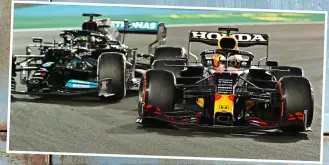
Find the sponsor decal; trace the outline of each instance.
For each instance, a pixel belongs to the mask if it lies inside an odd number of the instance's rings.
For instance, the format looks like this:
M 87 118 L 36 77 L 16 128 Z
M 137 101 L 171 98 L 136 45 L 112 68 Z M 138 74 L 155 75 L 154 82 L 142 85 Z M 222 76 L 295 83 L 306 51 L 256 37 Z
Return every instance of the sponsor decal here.
M 226 105 L 220 105 L 220 109 L 228 109 L 230 108 Z
M 67 83 L 65 86 L 65 87 L 70 88 L 97 88 L 98 86 L 93 85 L 81 84 Z
M 42 67 L 49 67 L 53 64 L 55 63 L 53 62 L 47 62 L 43 64 L 42 63 Z
M 98 83 L 97 82 L 93 82 L 78 80 L 70 80 L 66 83 L 65 87 L 72 88 L 96 88 L 98 87 Z
M 40 80 L 36 79 L 32 79 L 34 80 L 30 80 L 30 84 L 39 84 L 40 82 Z
M 37 72 L 33 74 L 35 75 L 33 76 L 43 76 L 41 77 L 46 76 L 46 73 L 44 72 Z
M 83 84 L 92 85 L 98 85 L 98 83 L 96 82 L 85 81 L 72 79 L 67 82 L 69 83 Z
M 229 97 L 233 96 L 231 95 L 221 95 L 221 97 L 217 100 L 215 100 L 214 111 L 214 112 L 213 116 L 214 118 L 217 113 L 228 113 L 233 114 L 234 112 L 234 103 Z
M 158 23 L 156 22 L 137 21 L 136 22 L 132 22 L 131 21 L 130 26 L 127 30 L 157 30 L 158 28 Z M 113 26 L 119 30 L 124 30 L 124 21 L 112 21 Z
M 226 35 L 225 33 L 217 32 L 209 32 L 195 31 L 191 31 L 190 34 L 191 34 L 191 38 L 196 39 L 202 39 L 213 40 L 217 40 L 221 38 Z M 250 34 L 237 33 L 231 35 L 235 38 L 240 42 L 266 42 L 267 40 L 260 34 Z

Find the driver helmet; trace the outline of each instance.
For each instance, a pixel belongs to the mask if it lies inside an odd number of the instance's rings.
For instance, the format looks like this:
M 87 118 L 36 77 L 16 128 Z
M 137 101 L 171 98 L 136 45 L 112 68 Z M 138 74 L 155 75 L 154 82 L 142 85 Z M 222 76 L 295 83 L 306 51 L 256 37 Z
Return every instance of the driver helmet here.
M 222 62 L 226 60 L 226 58 L 221 54 L 213 54 L 212 58 L 213 62 L 211 63 L 213 63 L 213 67 L 216 68 L 220 67 L 222 64 Z
M 242 57 L 239 55 L 232 55 L 234 56 L 230 56 L 228 59 L 230 64 L 236 68 L 240 68 L 241 64 Z
M 219 54 L 213 54 L 212 58 L 213 60 L 213 67 L 216 68 L 222 67 L 226 65 L 226 60 L 228 60 L 228 62 L 231 67 L 240 68 L 240 62 L 242 59 L 243 58 L 239 55 L 235 55 L 231 56 L 226 59 L 227 58 L 223 56 L 225 55 Z M 220 49 L 219 45 L 218 48 Z

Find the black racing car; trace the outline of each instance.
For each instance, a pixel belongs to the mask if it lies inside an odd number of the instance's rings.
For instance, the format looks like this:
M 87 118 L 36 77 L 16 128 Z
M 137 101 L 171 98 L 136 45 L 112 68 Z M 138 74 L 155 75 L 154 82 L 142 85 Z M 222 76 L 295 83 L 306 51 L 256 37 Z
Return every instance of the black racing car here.
M 252 65 L 254 55 L 250 52 L 238 49 L 241 47 L 247 47 L 255 45 L 266 45 L 268 48 L 268 35 L 264 34 L 238 33 L 231 34 L 231 31 L 238 31 L 238 28 L 219 28 L 219 31 L 190 31 L 189 42 L 200 42 L 212 46 L 217 46 L 217 49 L 204 50 L 200 55 L 201 59 L 201 63 L 195 64 L 191 63 L 188 58 L 173 58 L 170 60 L 156 60 L 152 68 L 145 73 L 141 82 L 138 104 L 138 118 L 136 122 L 143 125 L 154 124 L 153 121 L 161 121 L 178 126 L 199 126 L 204 127 L 239 128 L 274 129 L 278 128 L 285 132 L 300 132 L 309 131 L 313 120 L 314 103 L 311 83 L 303 75 L 303 71 L 300 67 L 282 66 L 278 66 L 277 61 L 268 61 L 268 55 L 259 61 L 258 65 Z M 266 60 L 266 64 L 263 68 L 259 62 Z M 243 59 L 236 59 L 239 55 Z M 168 55 L 173 52 L 167 51 Z
M 157 36 L 157 40 L 149 46 L 151 48 L 156 43 L 165 39 L 165 28 L 163 23 L 157 23 L 157 28 L 153 29 L 141 29 L 130 27 L 131 23 L 127 24 L 125 20 L 125 28 L 116 30 L 113 26 L 98 25 L 91 18 L 89 21 L 83 22 L 83 30 L 64 30 L 60 35 L 63 39 L 63 43 L 52 42 L 54 43 L 44 42 L 42 38 L 33 38 L 33 42 L 38 43 L 37 47 L 41 50 L 39 55 L 31 55 L 31 46 L 27 47 L 27 55 L 13 55 L 12 74 L 15 78 L 17 72 L 20 72 L 20 83 L 26 85 L 28 91 L 16 91 L 16 82 L 14 78 L 12 79 L 12 94 L 45 95 L 53 94 L 58 95 L 97 95 L 102 98 L 112 98 L 116 100 L 122 99 L 126 94 L 126 90 L 138 86 L 138 82 L 135 76 L 136 73 L 140 75 L 144 73 L 144 69 L 148 69 L 151 65 L 137 62 L 142 59 L 151 58 L 151 63 L 155 59 L 153 55 L 149 53 L 143 54 L 137 54 L 135 48 L 131 49 L 118 40 L 118 31 L 122 33 L 152 34 Z M 97 30 L 97 28 L 108 28 L 105 34 Z M 85 14 L 83 15 L 92 17 L 96 14 Z M 25 58 L 24 60 L 16 61 L 21 58 Z

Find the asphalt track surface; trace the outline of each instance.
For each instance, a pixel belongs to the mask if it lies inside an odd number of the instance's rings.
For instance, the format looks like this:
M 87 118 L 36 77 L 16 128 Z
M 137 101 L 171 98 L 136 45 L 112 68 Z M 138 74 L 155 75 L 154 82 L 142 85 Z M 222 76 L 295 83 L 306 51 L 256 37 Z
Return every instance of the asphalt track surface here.
M 115 154 L 150 155 L 177 156 L 210 157 L 233 158 L 260 159 L 320 161 L 322 97 L 324 34 L 324 24 L 301 25 L 272 25 L 238 26 L 241 32 L 268 33 L 270 37 L 270 59 L 280 61 L 281 65 L 303 66 L 305 74 L 312 83 L 315 97 L 315 114 L 311 132 L 306 134 L 292 135 L 286 134 L 276 131 L 244 133 L 216 130 L 196 131 L 176 130 L 164 128 L 141 128 L 135 121 L 137 114 L 136 106 L 137 100 L 136 92 L 129 93 L 127 97 L 120 102 L 104 104 L 96 100 L 77 98 L 50 98 L 36 99 L 23 96 L 16 96 L 19 100 L 11 103 L 10 132 L 10 150 L 19 151 L 63 152 L 84 153 Z M 14 54 L 24 54 L 26 45 L 32 41 L 31 36 L 38 36 L 51 40 L 60 33 L 56 31 L 49 31 L 45 32 L 14 32 Z M 168 44 L 187 47 L 188 31 L 192 29 L 197 30 L 216 30 L 218 27 L 208 27 L 177 27 L 168 29 Z M 133 36 L 127 37 L 127 44 L 133 47 L 140 47 L 140 51 L 146 51 L 147 45 L 155 39 L 150 36 Z M 265 55 L 265 47 L 246 48 L 256 55 L 256 61 Z M 207 47 L 201 44 L 194 44 L 192 50 L 197 54 Z

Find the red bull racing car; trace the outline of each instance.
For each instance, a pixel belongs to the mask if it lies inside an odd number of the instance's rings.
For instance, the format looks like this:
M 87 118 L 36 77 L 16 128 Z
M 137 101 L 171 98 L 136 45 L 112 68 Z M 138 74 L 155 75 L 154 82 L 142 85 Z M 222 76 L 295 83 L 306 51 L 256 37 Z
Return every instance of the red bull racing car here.
M 303 74 L 302 68 L 290 66 L 279 66 L 277 61 L 268 61 L 268 51 L 265 57 L 259 60 L 256 65 L 252 64 L 255 56 L 250 52 L 239 49 L 242 47 L 248 47 L 256 45 L 263 45 L 269 47 L 269 38 L 268 34 L 239 33 L 237 28 L 219 28 L 218 31 L 190 31 L 189 42 L 189 46 L 187 51 L 183 48 L 178 49 L 173 53 L 174 48 L 167 48 L 161 51 L 178 56 L 170 59 L 154 61 L 152 68 L 145 73 L 142 78 L 139 90 L 138 109 L 138 117 L 136 122 L 143 125 L 153 124 L 153 121 L 162 121 L 177 126 L 192 126 L 230 128 L 280 129 L 284 132 L 305 132 L 310 131 L 313 118 L 314 104 L 312 88 L 310 82 Z M 200 54 L 201 62 L 194 63 L 189 61 L 189 57 L 198 57 L 190 52 L 191 42 L 197 42 L 212 46 L 216 46 L 216 49 L 205 50 Z M 265 65 L 261 65 L 261 61 L 265 61 Z

